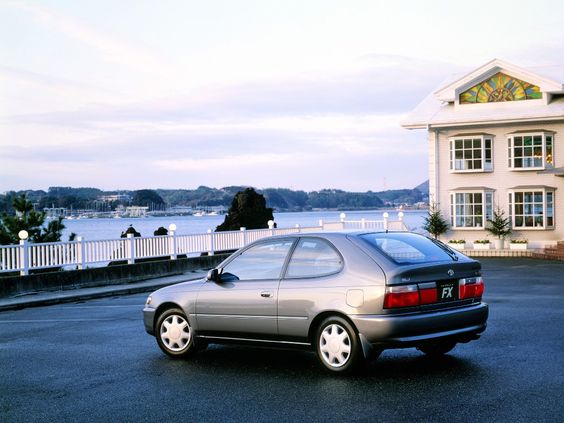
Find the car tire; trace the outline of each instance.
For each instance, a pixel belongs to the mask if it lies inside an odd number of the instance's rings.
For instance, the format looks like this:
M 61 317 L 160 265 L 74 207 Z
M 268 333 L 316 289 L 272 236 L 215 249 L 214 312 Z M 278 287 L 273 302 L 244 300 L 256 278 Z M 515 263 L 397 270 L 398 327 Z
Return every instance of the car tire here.
M 451 351 L 456 346 L 456 342 L 452 341 L 441 341 L 443 342 L 430 343 L 418 346 L 417 349 L 427 355 L 431 357 L 439 357 Z
M 322 321 L 317 330 L 315 339 L 318 358 L 322 365 L 329 371 L 337 373 L 349 373 L 356 368 L 360 359 L 361 349 L 357 334 L 353 327 L 348 321 L 341 317 L 333 316 Z
M 194 339 L 194 332 L 186 316 L 182 310 L 178 308 L 172 308 L 164 311 L 159 317 L 157 321 L 155 333 L 158 345 L 164 353 L 171 357 L 178 358 L 189 356 L 196 350 L 196 345 Z

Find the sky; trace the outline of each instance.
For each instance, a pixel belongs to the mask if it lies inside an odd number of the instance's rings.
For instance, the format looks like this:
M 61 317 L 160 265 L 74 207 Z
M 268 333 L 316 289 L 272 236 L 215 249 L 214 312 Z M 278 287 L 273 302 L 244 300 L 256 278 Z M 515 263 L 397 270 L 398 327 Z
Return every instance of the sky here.
M 282 187 L 309 191 L 330 188 L 359 191 L 413 188 L 428 178 L 426 132 L 401 129 L 400 120 L 453 74 L 470 71 L 497 57 L 520 66 L 564 65 L 564 1 L 483 0 L 468 2 L 439 1 L 313 0 L 160 0 L 74 0 L 0 1 L 0 190 L 44 189 L 53 186 L 95 187 L 107 190 L 153 188 L 192 189 L 202 185 L 213 187 L 244 185 L 260 188 Z

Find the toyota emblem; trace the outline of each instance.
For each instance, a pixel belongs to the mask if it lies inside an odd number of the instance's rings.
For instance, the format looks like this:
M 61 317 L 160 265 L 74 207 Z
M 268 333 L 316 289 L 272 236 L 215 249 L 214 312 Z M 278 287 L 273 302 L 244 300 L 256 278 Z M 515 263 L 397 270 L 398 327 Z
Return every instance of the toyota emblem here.
M 450 269 L 447 271 L 447 274 L 452 277 L 454 274 L 455 273 L 454 270 Z

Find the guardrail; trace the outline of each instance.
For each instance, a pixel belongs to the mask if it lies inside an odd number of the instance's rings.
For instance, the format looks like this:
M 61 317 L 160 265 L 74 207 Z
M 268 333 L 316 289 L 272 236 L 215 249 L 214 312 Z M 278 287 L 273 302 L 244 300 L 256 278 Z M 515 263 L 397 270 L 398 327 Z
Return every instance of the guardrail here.
M 78 236 L 76 241 L 44 243 L 31 243 L 23 239 L 19 245 L 0 246 L 0 273 L 13 272 L 20 272 L 20 275 L 28 275 L 30 270 L 52 268 L 74 267 L 80 270 L 92 265 L 103 265 L 113 261 L 126 261 L 131 264 L 140 259 L 167 257 L 174 260 L 180 255 L 198 255 L 204 253 L 211 255 L 218 251 L 235 250 L 259 239 L 271 236 L 305 232 L 332 230 L 371 229 L 382 230 L 408 230 L 402 220 L 392 221 L 386 219 L 379 221 L 370 221 L 363 219 L 356 221 L 323 222 L 319 221 L 319 226 L 286 228 L 275 228 L 273 222 L 268 222 L 271 226 L 267 229 L 249 230 L 242 228 L 238 231 L 214 232 L 210 230 L 202 234 L 178 235 L 172 230 L 169 235 L 148 237 L 134 237 L 130 233 L 127 238 L 100 240 L 85 240 Z

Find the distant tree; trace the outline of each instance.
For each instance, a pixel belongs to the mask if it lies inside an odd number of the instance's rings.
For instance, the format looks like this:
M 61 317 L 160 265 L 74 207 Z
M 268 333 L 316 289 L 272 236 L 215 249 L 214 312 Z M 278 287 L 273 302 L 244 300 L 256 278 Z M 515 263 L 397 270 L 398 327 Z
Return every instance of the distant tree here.
M 141 237 L 141 233 L 137 232 L 137 230 L 131 225 L 129 225 L 129 226 L 126 230 L 121 233 L 120 238 L 127 238 L 128 233 L 129 234 L 133 234 L 134 237 Z
M 216 231 L 223 231 L 238 230 L 242 227 L 249 229 L 259 229 L 268 227 L 268 221 L 273 219 L 273 208 L 266 208 L 266 201 L 263 195 L 258 193 L 252 188 L 248 188 L 237 193 L 233 199 L 230 207 L 224 221 L 221 225 L 217 226 Z
M 425 219 L 423 229 L 433 235 L 436 240 L 439 236 L 447 231 L 449 227 L 447 221 L 443 218 L 439 208 L 438 208 L 436 204 L 432 204 L 429 210 L 428 215 Z
M 15 244 L 19 243 L 19 232 L 23 230 L 28 231 L 28 238 L 30 242 L 56 242 L 61 240 L 62 232 L 65 227 L 63 223 L 63 218 L 61 217 L 51 220 L 45 227 L 46 214 L 35 210 L 33 206 L 24 193 L 13 199 L 12 206 L 16 214 L 11 215 L 5 212 L 2 214 L 0 222 L 0 244 Z
M 163 199 L 161 197 L 156 191 L 147 189 L 142 190 L 134 191 L 132 200 L 132 204 L 138 206 L 146 206 L 152 209 L 158 208 L 165 204 Z
M 156 230 L 154 232 L 154 236 L 163 236 L 168 235 L 168 230 L 165 228 L 161 226 Z

